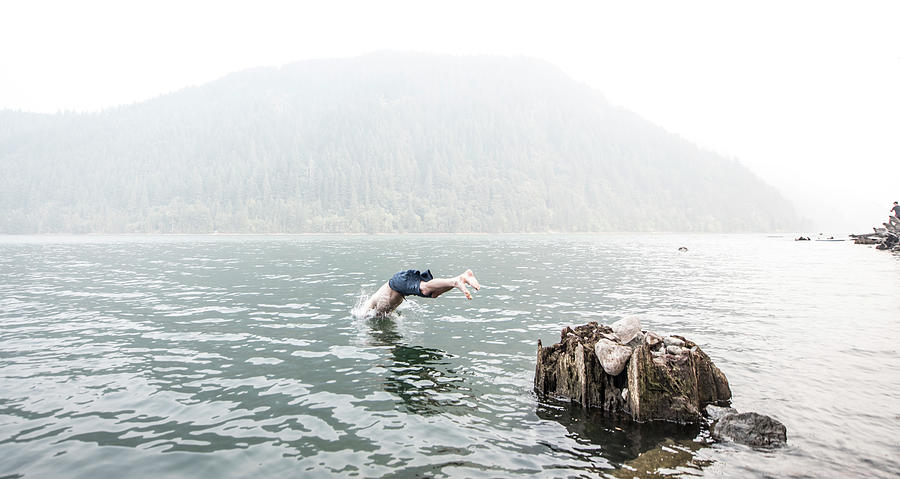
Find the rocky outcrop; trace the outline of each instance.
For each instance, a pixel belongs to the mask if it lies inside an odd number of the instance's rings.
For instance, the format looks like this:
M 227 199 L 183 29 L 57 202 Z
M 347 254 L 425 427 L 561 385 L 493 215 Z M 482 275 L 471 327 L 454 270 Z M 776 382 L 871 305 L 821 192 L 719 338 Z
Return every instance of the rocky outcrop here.
M 881 250 L 888 250 L 900 252 L 900 218 L 891 215 L 887 222 L 883 223 L 884 228 L 873 228 L 873 233 L 855 235 L 851 234 L 850 237 L 853 238 L 856 244 L 876 245 L 875 248 Z
M 726 440 L 754 447 L 774 448 L 783 446 L 787 443 L 786 427 L 778 421 L 768 416 L 752 412 L 734 413 L 724 415 L 713 423 L 711 433 L 713 438 L 720 441 Z
M 725 404 L 732 396 L 726 377 L 696 344 L 681 336 L 661 336 L 652 332 L 642 331 L 636 319 L 630 318 L 607 326 L 593 322 L 574 328 L 563 328 L 559 343 L 544 348 L 539 340 L 534 386 L 538 393 L 573 400 L 587 407 L 596 407 L 610 413 L 625 413 L 637 421 L 665 420 L 685 423 L 700 421 L 702 408 L 708 404 Z

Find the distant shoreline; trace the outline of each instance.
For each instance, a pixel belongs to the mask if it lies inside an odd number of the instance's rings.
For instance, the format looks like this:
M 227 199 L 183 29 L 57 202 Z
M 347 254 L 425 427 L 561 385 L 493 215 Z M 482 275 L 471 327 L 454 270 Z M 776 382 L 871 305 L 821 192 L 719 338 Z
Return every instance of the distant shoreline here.
M 0 238 L 22 238 L 29 237 L 60 238 L 71 237 L 75 238 L 106 237 L 218 237 L 324 237 L 333 236 L 366 237 L 425 236 L 583 236 L 606 235 L 747 235 L 766 235 L 770 237 L 786 237 L 799 234 L 808 234 L 801 232 L 702 232 L 668 231 L 612 231 L 578 232 L 547 231 L 547 232 L 421 232 L 397 233 L 0 233 Z M 839 236 L 846 233 L 832 233 Z

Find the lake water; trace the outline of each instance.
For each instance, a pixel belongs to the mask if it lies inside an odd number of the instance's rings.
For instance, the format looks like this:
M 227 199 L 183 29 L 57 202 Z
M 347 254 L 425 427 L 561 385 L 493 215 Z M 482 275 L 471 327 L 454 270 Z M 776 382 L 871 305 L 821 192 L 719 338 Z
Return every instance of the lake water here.
M 0 477 L 50 478 L 145 477 L 651 477 L 671 474 L 746 477 L 897 477 L 900 459 L 900 256 L 845 242 L 792 242 L 791 238 L 744 235 L 225 237 L 0 237 Z M 704 428 L 668 424 L 635 425 L 601 417 L 582 408 L 537 397 L 532 390 L 537 341 L 556 343 L 561 327 L 593 321 L 607 323 L 636 314 L 648 330 L 682 334 L 700 344 L 730 380 L 736 409 L 772 415 L 787 426 L 789 447 L 771 452 L 711 442 Z M 406 301 L 397 317 L 378 320 L 355 319 L 349 313 L 362 294 L 376 290 L 396 270 L 427 268 L 444 277 L 472 268 L 484 287 L 470 302 L 455 290 L 439 298 Z

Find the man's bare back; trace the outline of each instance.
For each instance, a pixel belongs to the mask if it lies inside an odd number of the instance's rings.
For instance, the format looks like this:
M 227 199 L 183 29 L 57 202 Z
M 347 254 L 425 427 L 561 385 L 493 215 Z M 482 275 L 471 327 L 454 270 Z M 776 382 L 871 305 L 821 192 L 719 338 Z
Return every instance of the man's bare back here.
M 394 275 L 391 280 L 382 285 L 366 302 L 366 311 L 374 311 L 374 315 L 385 315 L 396 309 L 403 301 L 406 295 L 414 295 L 435 298 L 452 289 L 458 289 L 464 293 L 467 299 L 472 300 L 472 295 L 466 286 L 470 286 L 477 291 L 481 287 L 471 270 L 467 270 L 463 273 L 453 278 L 433 278 L 428 270 L 424 273 L 414 270 L 408 270 Z

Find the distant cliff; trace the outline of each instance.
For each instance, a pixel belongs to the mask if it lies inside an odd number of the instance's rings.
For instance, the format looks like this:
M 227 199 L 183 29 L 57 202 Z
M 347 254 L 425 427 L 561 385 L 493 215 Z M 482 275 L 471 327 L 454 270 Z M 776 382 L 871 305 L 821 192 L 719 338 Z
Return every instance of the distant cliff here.
M 381 53 L 349 59 L 306 61 L 275 69 L 248 70 L 148 101 L 96 113 L 44 115 L 0 110 L 0 233 L 95 232 L 435 232 L 650 231 L 768 231 L 795 228 L 798 220 L 789 203 L 740 164 L 704 150 L 606 101 L 600 94 L 570 79 L 553 66 L 530 59 Z

